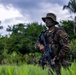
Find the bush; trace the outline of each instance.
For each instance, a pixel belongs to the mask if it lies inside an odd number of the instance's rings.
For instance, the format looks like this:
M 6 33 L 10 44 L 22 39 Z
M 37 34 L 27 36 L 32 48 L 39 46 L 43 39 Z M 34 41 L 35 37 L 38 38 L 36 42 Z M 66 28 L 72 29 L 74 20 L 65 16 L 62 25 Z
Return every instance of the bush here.
M 24 55 L 24 59 L 27 63 L 28 64 L 37 64 L 39 59 L 41 55 L 42 54 L 37 52 L 35 53 L 31 53 Z
M 70 56 L 72 60 L 76 59 L 76 39 L 75 39 L 71 41 L 70 44 L 71 48 L 70 52 Z

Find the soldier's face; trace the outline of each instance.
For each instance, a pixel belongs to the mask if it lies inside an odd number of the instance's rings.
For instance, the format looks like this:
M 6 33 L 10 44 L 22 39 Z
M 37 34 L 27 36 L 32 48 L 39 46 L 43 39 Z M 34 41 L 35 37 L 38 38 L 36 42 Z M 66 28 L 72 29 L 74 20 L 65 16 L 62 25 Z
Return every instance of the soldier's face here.
M 45 23 L 47 27 L 51 27 L 54 23 L 54 21 L 50 18 L 46 18 Z

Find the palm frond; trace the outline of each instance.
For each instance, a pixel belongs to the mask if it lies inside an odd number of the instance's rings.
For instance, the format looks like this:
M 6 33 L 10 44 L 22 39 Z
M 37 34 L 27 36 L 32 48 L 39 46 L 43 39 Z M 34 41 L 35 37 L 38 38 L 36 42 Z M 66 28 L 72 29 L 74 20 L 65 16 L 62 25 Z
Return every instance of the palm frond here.
M 76 13 L 76 0 L 69 0 L 71 1 L 67 4 L 69 5 L 64 5 L 63 7 L 63 11 L 65 9 L 68 9 L 74 13 Z

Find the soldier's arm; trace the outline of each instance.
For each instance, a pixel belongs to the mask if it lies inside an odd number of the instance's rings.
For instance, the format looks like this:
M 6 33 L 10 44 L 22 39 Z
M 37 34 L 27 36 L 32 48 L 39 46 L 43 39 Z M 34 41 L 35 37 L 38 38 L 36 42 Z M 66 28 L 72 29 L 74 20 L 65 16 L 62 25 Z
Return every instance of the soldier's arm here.
M 43 40 L 41 38 L 41 33 L 40 35 L 40 36 L 39 36 L 35 45 L 35 48 L 39 50 L 44 52 L 44 47 Z M 45 31 L 40 32 L 42 33 L 43 32 Z
M 62 30 L 61 29 L 58 33 L 59 37 L 57 38 L 59 38 L 59 42 L 61 46 L 61 50 L 59 51 L 58 58 L 65 58 L 70 50 L 70 43 L 68 34 Z

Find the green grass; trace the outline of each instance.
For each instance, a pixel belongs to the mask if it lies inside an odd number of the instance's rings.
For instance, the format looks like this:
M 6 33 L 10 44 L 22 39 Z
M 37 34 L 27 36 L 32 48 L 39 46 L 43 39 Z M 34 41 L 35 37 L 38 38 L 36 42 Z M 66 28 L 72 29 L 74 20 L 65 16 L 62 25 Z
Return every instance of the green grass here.
M 73 62 L 71 66 L 69 67 L 67 68 L 69 69 L 64 69 L 62 66 L 61 71 L 61 75 L 76 75 L 76 62 Z
M 47 68 L 43 70 L 42 67 L 37 66 L 39 65 L 24 65 L 20 66 L 14 65 L 1 65 L 0 68 L 0 75 L 48 75 L 48 69 Z M 67 68 L 69 69 L 64 69 L 62 66 L 61 71 L 61 75 L 76 75 L 76 62 L 73 62 L 71 66 L 69 67 Z M 55 71 L 54 73 L 53 71 L 54 75 L 56 75 Z M 50 75 L 51 75 L 51 74 L 50 73 Z
M 43 70 L 41 69 L 43 68 L 36 66 L 38 65 L 35 66 L 31 65 L 27 65 L 17 66 L 13 66 L 7 65 L 9 66 L 5 65 L 1 65 L 3 66 L 0 66 L 0 75 L 47 75 L 48 70 L 47 69 Z

